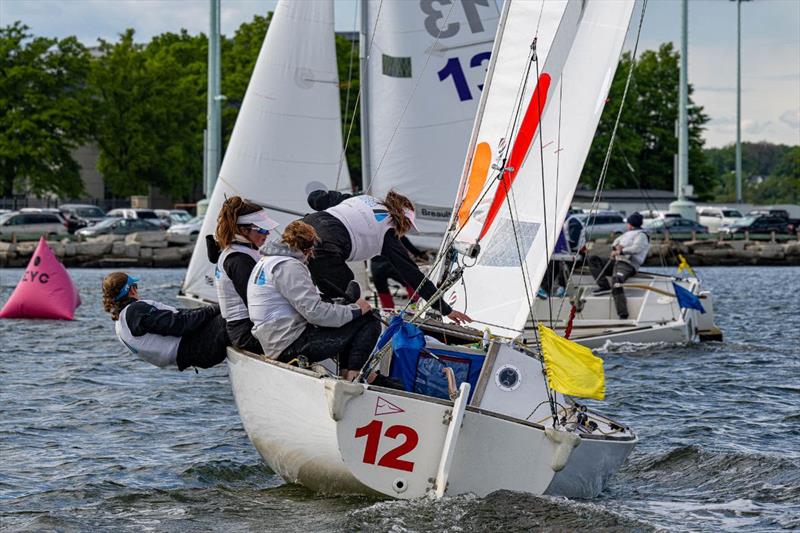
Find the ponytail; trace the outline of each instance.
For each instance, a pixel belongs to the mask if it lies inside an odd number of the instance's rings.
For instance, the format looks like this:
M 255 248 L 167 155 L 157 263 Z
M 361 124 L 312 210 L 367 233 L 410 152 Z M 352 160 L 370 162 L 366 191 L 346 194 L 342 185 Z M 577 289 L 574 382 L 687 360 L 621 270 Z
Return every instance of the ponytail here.
M 227 248 L 233 241 L 238 229 L 237 221 L 239 217 L 259 211 L 261 207 L 248 201 L 243 199 L 239 196 L 233 196 L 226 199 L 218 215 L 215 237 L 221 250 Z
M 382 203 L 387 209 L 392 220 L 393 225 L 398 236 L 401 237 L 407 234 L 412 229 L 412 223 L 406 215 L 405 210 L 414 210 L 414 206 L 410 199 L 390 189 Z
M 105 311 L 110 313 L 113 321 L 118 321 L 120 312 L 123 308 L 134 300 L 130 295 L 126 296 L 119 300 L 115 300 L 125 286 L 128 280 L 128 275 L 123 272 L 112 272 L 103 279 L 102 289 L 103 297 L 103 307 Z

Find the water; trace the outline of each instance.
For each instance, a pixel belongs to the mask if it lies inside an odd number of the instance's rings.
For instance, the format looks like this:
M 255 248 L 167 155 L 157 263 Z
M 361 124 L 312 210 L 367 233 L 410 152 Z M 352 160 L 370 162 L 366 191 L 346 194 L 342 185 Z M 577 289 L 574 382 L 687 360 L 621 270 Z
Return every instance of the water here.
M 560 530 L 641 530 L 770 531 L 800 527 L 800 268 L 704 268 L 700 274 L 714 293 L 718 319 L 726 342 L 683 346 L 619 346 L 605 352 L 608 395 L 602 411 L 635 427 L 642 439 L 625 466 L 598 500 L 581 501 L 499 492 L 485 498 L 459 497 L 436 501 L 381 501 L 360 497 L 325 497 L 283 482 L 261 463 L 240 425 L 224 366 L 199 373 L 158 370 L 129 356 L 113 336 L 113 324 L 99 304 L 103 270 L 73 270 L 84 301 L 74 322 L 0 321 L 0 529 L 15 531 L 69 530 L 160 531 L 323 531 L 346 530 L 397 531 L 465 531 L 549 529 Z M 140 288 L 146 296 L 174 304 L 183 270 L 142 270 Z M 0 302 L 8 298 L 22 270 L 0 270 Z

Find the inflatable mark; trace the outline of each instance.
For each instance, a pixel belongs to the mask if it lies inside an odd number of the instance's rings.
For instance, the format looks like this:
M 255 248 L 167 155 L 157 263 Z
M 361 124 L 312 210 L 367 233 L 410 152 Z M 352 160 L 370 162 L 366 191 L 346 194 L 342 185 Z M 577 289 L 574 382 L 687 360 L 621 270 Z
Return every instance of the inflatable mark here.
M 20 281 L 9 299 L 0 311 L 0 318 L 31 318 L 72 320 L 74 316 L 74 311 L 81 303 L 78 291 L 65 268 L 54 255 L 42 237 Z

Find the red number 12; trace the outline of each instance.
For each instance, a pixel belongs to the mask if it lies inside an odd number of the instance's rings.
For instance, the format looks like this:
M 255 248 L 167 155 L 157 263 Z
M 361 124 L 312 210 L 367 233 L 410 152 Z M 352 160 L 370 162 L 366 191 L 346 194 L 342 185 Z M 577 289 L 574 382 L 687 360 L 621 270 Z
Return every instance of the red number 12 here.
M 377 465 L 394 469 L 412 472 L 414 467 L 414 463 L 400 458 L 411 451 L 417 446 L 419 439 L 417 432 L 411 427 L 400 425 L 394 425 L 387 428 L 383 436 L 393 439 L 404 435 L 405 441 L 386 453 L 378 460 Z M 368 424 L 355 430 L 355 438 L 367 437 L 363 458 L 363 462 L 369 464 L 375 464 L 383 425 L 382 421 L 374 420 Z

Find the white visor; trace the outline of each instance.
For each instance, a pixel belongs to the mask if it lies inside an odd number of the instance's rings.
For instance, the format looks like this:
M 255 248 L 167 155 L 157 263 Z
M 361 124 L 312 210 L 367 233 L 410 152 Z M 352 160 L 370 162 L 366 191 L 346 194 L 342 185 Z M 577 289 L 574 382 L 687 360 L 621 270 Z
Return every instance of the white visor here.
M 417 226 L 415 222 L 415 211 L 411 209 L 405 208 L 404 213 L 406 217 L 411 223 L 413 230 L 413 232 L 419 232 L 419 228 Z
M 279 224 L 269 216 L 266 210 L 263 209 L 252 213 L 238 217 L 237 221 L 237 225 L 253 225 L 265 230 L 271 231 L 276 228 Z

